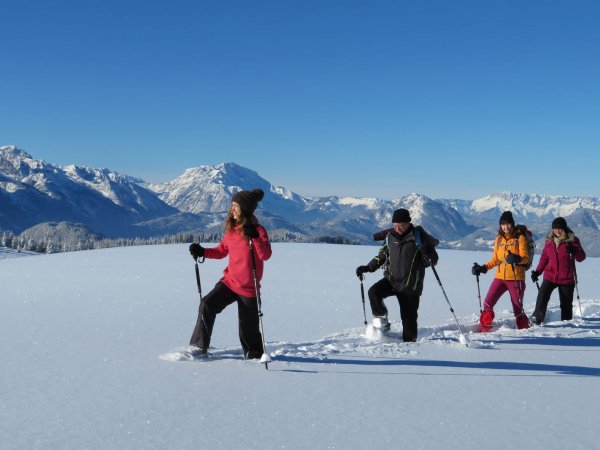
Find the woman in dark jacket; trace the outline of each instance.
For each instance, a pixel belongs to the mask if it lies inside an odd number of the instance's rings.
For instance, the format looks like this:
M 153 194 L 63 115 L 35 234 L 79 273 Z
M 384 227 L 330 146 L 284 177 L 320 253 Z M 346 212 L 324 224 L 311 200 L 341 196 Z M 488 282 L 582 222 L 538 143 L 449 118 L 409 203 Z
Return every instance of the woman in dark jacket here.
M 374 317 L 374 326 L 387 331 L 390 327 L 387 317 L 388 311 L 382 300 L 395 294 L 399 302 L 403 331 L 403 342 L 416 342 L 418 328 L 417 323 L 419 302 L 422 293 L 426 262 L 436 266 L 439 257 L 434 247 L 440 242 L 431 236 L 420 226 L 413 226 L 408 209 L 399 209 L 393 212 L 393 230 L 387 235 L 378 255 L 365 266 L 359 266 L 356 270 L 357 276 L 362 279 L 362 275 L 367 272 L 373 272 L 384 265 L 384 278 L 374 284 L 368 292 L 372 313 Z
M 538 325 L 543 323 L 546 313 L 548 303 L 554 289 L 558 287 L 561 311 L 561 320 L 572 320 L 573 297 L 575 285 L 575 262 L 582 262 L 587 257 L 579 241 L 572 230 L 568 228 L 566 220 L 559 216 L 552 223 L 552 229 L 547 236 L 540 260 L 535 271 L 531 272 L 531 279 L 536 283 L 541 273 L 545 275 L 538 293 L 535 310 L 532 317 L 532 322 Z

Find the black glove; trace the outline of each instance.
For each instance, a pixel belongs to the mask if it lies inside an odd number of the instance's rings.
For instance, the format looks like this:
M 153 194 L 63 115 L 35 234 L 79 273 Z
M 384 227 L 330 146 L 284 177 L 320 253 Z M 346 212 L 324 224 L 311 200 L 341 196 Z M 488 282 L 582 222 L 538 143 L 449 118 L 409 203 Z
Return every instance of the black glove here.
M 259 237 L 259 234 L 256 226 L 252 224 L 248 224 L 243 226 L 244 234 L 250 239 L 254 239 Z
M 189 247 L 189 251 L 190 253 L 194 258 L 195 259 L 204 257 L 205 249 L 200 245 L 196 243 L 192 243 Z
M 575 248 L 572 244 L 568 244 L 567 246 L 567 250 L 568 254 L 573 255 L 575 252 Z
M 439 259 L 439 255 L 435 251 L 431 254 L 424 254 L 423 259 L 424 263 L 426 267 L 435 267 L 437 264 Z
M 519 255 L 509 252 L 508 251 L 508 255 L 506 257 L 506 263 L 513 265 L 521 262 L 521 258 Z
M 480 265 L 476 263 L 475 262 L 472 268 L 472 274 L 476 276 L 478 276 L 483 273 L 483 274 L 487 273 L 488 270 L 486 266 L 484 265 Z
M 362 276 L 364 273 L 371 272 L 370 268 L 368 266 L 364 265 L 357 267 L 356 272 L 357 277 L 362 278 Z
M 540 272 L 534 271 L 532 271 L 530 275 L 533 282 L 537 282 L 539 278 L 540 274 Z

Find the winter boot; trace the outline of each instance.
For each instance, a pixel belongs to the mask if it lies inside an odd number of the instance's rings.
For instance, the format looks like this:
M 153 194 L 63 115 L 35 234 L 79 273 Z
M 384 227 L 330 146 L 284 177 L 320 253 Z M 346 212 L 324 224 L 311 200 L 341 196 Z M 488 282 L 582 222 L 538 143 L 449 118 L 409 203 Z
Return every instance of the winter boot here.
M 387 318 L 387 316 L 375 316 L 373 319 L 373 327 L 381 330 L 384 332 L 386 332 L 390 330 L 391 326 Z
M 523 313 L 516 317 L 516 324 L 518 329 L 526 329 L 530 327 L 531 326 L 528 317 Z
M 493 311 L 491 311 L 483 310 L 480 316 L 480 332 L 490 332 L 492 329 L 492 325 L 495 315 Z

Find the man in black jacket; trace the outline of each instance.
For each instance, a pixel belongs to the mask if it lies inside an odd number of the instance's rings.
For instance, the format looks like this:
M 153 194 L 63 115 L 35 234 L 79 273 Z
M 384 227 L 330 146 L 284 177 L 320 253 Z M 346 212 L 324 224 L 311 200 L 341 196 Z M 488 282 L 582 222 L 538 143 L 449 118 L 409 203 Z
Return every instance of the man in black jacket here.
M 430 265 L 437 265 L 438 255 L 434 247 L 440 242 L 430 235 L 420 226 L 413 226 L 409 211 L 402 208 L 394 211 L 392 219 L 394 229 L 388 233 L 378 255 L 365 266 L 359 266 L 356 270 L 357 276 L 362 279 L 364 273 L 373 272 L 384 265 L 384 278 L 375 283 L 368 292 L 372 313 L 374 317 L 374 326 L 387 330 L 391 327 L 387 318 L 388 312 L 383 300 L 393 295 L 397 297 L 400 307 L 404 342 L 416 342 L 418 328 L 417 323 L 419 303 L 423 288 L 425 268 Z

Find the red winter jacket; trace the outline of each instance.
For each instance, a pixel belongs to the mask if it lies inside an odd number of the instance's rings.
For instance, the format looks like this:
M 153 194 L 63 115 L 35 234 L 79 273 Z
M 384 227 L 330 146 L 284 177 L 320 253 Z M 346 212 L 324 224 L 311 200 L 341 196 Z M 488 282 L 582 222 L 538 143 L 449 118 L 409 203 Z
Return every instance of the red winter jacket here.
M 245 297 L 256 297 L 256 293 L 252 271 L 252 264 L 248 239 L 234 230 L 225 233 L 224 237 L 218 246 L 214 248 L 205 248 L 204 257 L 211 259 L 222 259 L 229 254 L 229 262 L 224 271 L 224 275 L 221 281 L 234 292 Z M 256 268 L 257 283 L 259 288 L 263 273 L 263 261 L 268 260 L 271 256 L 272 252 L 267 233 L 264 227 L 258 224 L 257 229 L 259 234 L 258 238 L 253 239 L 253 245 Z
M 575 280 L 573 268 L 576 261 L 581 262 L 586 259 L 586 254 L 582 248 L 579 239 L 575 236 L 573 232 L 568 232 L 567 238 L 556 245 L 552 230 L 546 237 L 545 244 L 536 271 L 544 274 L 544 279 L 556 284 L 574 284 Z M 572 257 L 567 251 L 568 245 L 572 245 L 575 251 Z

